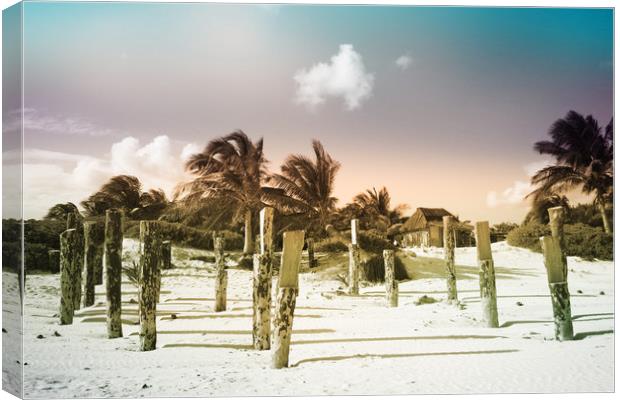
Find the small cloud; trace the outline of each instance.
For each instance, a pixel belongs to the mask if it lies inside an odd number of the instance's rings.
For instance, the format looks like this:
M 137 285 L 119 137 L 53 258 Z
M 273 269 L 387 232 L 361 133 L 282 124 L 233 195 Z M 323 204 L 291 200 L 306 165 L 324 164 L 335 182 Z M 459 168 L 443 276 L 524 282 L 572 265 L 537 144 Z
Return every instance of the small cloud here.
M 182 161 L 186 161 L 193 155 L 201 152 L 202 151 L 201 147 L 197 145 L 194 143 L 189 143 L 184 146 L 181 152 L 181 156 L 180 156 Z
M 528 181 L 520 180 L 515 180 L 511 186 L 498 193 L 497 191 L 492 191 L 488 192 L 486 200 L 487 205 L 492 208 L 502 205 L 512 205 L 525 203 L 525 197 L 535 189 L 530 182 L 530 178 L 541 169 L 553 164 L 548 160 L 543 160 L 526 164 L 523 168 L 528 178 Z
M 296 102 L 307 106 L 312 109 L 325 102 L 327 97 L 341 97 L 344 101 L 348 110 L 358 109 L 364 101 L 371 97 L 374 83 L 374 77 L 372 73 L 367 73 L 361 55 L 355 51 L 351 44 L 341 44 L 337 55 L 332 56 L 329 63 L 318 63 L 307 69 L 298 70 L 293 79 L 297 82 Z
M 413 61 L 412 57 L 408 55 L 402 55 L 396 59 L 395 62 L 396 66 L 400 68 L 400 69 L 404 71 L 410 67 Z

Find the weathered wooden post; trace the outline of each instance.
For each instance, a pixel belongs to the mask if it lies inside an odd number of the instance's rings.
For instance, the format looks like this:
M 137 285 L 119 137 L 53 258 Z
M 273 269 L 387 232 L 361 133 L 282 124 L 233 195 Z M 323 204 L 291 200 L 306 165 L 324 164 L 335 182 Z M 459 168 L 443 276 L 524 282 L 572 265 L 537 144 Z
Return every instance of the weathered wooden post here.
M 104 237 L 104 261 L 106 272 L 107 325 L 108 338 L 115 338 L 122 337 L 121 308 L 121 303 L 122 243 L 123 239 L 122 226 L 122 215 L 120 211 L 116 209 L 111 209 L 106 211 L 106 217 Z
M 359 294 L 359 273 L 360 255 L 359 246 L 357 242 L 357 234 L 359 230 L 359 220 L 355 219 L 351 219 L 351 243 L 349 246 L 349 271 L 348 288 L 349 294 L 355 295 Z
M 560 246 L 561 251 L 563 255 L 563 262 L 564 264 L 562 269 L 565 282 L 567 279 L 568 267 L 567 269 L 565 242 L 564 229 L 565 211 L 564 207 L 559 206 L 547 209 L 549 216 L 550 221 L 549 223 L 551 232 L 551 236 L 558 239 Z
M 172 255 L 171 242 L 170 240 L 166 240 L 162 242 L 162 268 L 163 270 L 172 269 Z
M 140 336 L 140 351 L 150 351 L 155 349 L 157 336 L 156 327 L 156 308 L 158 292 L 158 271 L 160 267 L 161 243 L 161 237 L 157 221 L 140 221 L 140 240 L 142 244 L 142 250 L 140 259 L 139 290 L 138 296 L 139 300 Z
M 214 243 L 214 248 L 216 268 L 215 293 L 215 303 L 214 312 L 226 311 L 227 289 L 227 284 L 228 278 L 224 260 L 224 241 L 222 237 L 216 237 Z
M 48 260 L 49 268 L 52 273 L 59 273 L 60 271 L 60 250 L 49 250 L 48 253 Z
M 398 307 L 398 300 L 399 292 L 398 283 L 395 278 L 394 250 L 384 250 L 383 254 L 385 269 L 386 302 L 389 307 Z
M 103 256 L 104 252 L 103 239 L 102 239 L 100 244 L 96 247 L 95 264 L 95 285 L 99 285 L 103 284 L 103 273 L 104 269 L 103 264 Z M 103 228 L 105 228 L 105 224 L 103 224 Z M 104 236 L 102 233 L 102 238 Z
M 292 328 L 296 299 L 298 292 L 298 276 L 300 265 L 302 251 L 304 243 L 304 231 L 290 231 L 283 234 L 283 248 L 278 286 L 278 291 L 275 314 L 273 324 L 272 361 L 272 367 L 278 369 L 288 367 L 289 353 Z
M 84 250 L 85 254 L 84 261 L 84 296 L 83 303 L 85 307 L 91 306 L 94 304 L 95 298 L 96 272 L 97 264 L 100 260 L 98 258 L 98 248 L 103 241 L 104 227 L 102 223 L 98 222 L 86 222 L 84 225 Z
M 60 324 L 65 325 L 72 324 L 74 313 L 74 287 L 75 283 L 74 276 L 74 269 L 76 266 L 77 244 L 77 234 L 75 229 L 69 229 L 60 234 L 60 278 L 61 288 L 60 311 Z
M 82 275 L 84 267 L 84 228 L 82 220 L 77 212 L 71 212 L 67 214 L 67 229 L 76 229 L 76 268 L 73 270 L 74 274 L 73 279 L 75 280 L 74 293 L 74 309 L 79 310 L 81 305 L 82 289 Z
M 457 302 L 458 300 L 456 281 L 455 254 L 454 218 L 451 216 L 443 216 L 443 231 L 444 255 L 446 264 L 447 280 L 448 302 Z
M 260 211 L 260 254 L 254 254 L 253 275 L 253 344 L 255 349 L 260 350 L 266 350 L 270 349 L 271 297 L 272 272 L 273 262 L 273 236 L 274 208 L 266 207 Z
M 475 233 L 476 241 L 478 263 L 480 268 L 479 274 L 480 292 L 482 311 L 482 320 L 486 323 L 487 327 L 495 328 L 499 327 L 498 316 L 496 293 L 496 281 L 490 241 L 490 231 L 488 221 L 481 221 L 476 223 Z
M 314 246 L 314 241 L 311 237 L 306 240 L 307 247 L 308 259 L 309 268 L 314 268 L 318 266 L 318 260 L 315 259 Z
M 573 329 L 571 312 L 570 297 L 565 272 L 566 259 L 561 249 L 560 241 L 557 237 L 545 236 L 540 239 L 543 252 L 543 256 L 544 262 L 547 272 L 553 310 L 555 327 L 555 336 L 556 340 L 564 341 L 573 339 Z

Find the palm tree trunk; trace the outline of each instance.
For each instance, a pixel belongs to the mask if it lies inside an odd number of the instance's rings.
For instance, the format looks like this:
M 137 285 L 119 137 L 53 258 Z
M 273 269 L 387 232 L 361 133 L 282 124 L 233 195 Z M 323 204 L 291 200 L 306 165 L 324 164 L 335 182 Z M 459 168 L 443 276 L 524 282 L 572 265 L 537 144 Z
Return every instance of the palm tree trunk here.
M 243 253 L 247 255 L 248 254 L 252 254 L 254 250 L 254 243 L 252 231 L 252 214 L 251 210 L 246 210 L 245 215 L 245 229 L 244 234 L 245 236 Z
M 610 225 L 606 211 L 604 202 L 600 201 L 598 203 L 597 201 L 597 206 L 602 217 L 605 232 L 611 234 L 612 230 Z

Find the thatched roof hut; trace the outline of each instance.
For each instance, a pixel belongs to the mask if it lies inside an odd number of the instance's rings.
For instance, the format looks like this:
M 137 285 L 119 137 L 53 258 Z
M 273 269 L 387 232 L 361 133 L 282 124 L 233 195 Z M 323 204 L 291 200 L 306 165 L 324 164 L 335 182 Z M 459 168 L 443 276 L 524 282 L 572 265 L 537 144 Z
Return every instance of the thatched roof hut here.
M 414 213 L 403 225 L 400 230 L 403 239 L 406 245 L 421 246 L 432 246 L 439 247 L 443 246 L 443 216 L 451 216 L 455 218 L 456 222 L 459 222 L 458 218 L 444 208 L 425 208 L 419 207 Z M 457 246 L 462 245 L 469 245 L 471 242 L 471 231 L 473 228 L 466 224 L 459 223 L 456 229 L 457 232 L 456 237 Z

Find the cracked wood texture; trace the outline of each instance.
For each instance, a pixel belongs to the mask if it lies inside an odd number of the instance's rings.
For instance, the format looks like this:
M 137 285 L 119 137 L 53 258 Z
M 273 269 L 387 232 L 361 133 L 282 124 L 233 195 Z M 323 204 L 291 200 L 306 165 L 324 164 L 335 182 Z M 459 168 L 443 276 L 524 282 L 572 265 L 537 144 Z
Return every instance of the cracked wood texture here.
M 564 341 L 573 339 L 573 329 L 571 313 L 570 296 L 567 282 L 565 278 L 566 257 L 562 251 L 559 237 L 545 236 L 540 239 L 543 252 L 543 258 L 547 273 L 554 317 L 555 333 L 556 340 Z
M 309 268 L 313 268 L 318 267 L 318 261 L 315 257 L 314 246 L 314 241 L 311 237 L 306 240 L 307 245 L 308 261 Z
M 349 294 L 355 295 L 359 295 L 359 286 L 360 264 L 360 252 L 359 245 L 351 243 L 349 246 L 349 267 L 348 286 L 348 290 Z
M 443 216 L 443 230 L 444 256 L 446 265 L 448 302 L 457 302 L 458 298 L 456 280 L 455 255 L 455 246 L 454 223 L 454 217 L 450 216 Z
M 98 271 L 97 264 L 102 261 L 98 256 L 100 244 L 103 243 L 104 229 L 104 224 L 100 222 L 88 222 L 84 224 L 84 250 L 85 254 L 84 259 L 84 291 L 83 304 L 85 308 L 93 305 L 95 300 L 95 287 L 97 279 L 96 275 Z
M 74 313 L 74 288 L 75 282 L 74 275 L 74 269 L 76 265 L 77 245 L 77 233 L 75 229 L 69 229 L 60 234 L 60 281 L 61 287 L 60 310 L 60 324 L 65 325 L 72 324 Z
M 255 254 L 253 261 L 253 307 L 254 311 L 253 326 L 253 345 L 256 350 L 266 350 L 270 349 L 270 333 L 271 311 L 271 287 L 272 265 L 273 259 L 270 253 L 264 254 Z
M 386 302 L 388 307 L 398 307 L 398 300 L 399 292 L 398 283 L 395 278 L 394 255 L 394 250 L 384 250 L 383 253 L 385 271 Z
M 273 330 L 271 351 L 272 361 L 272 367 L 278 369 L 288 367 L 290 344 L 296 299 L 298 292 L 298 276 L 302 251 L 304 243 L 304 231 L 290 231 L 283 234 L 283 250 L 280 271 L 279 285 L 274 318 L 273 323 Z
M 170 269 L 172 269 L 172 264 L 171 259 L 172 261 L 172 256 L 171 241 L 167 240 L 166 240 L 162 242 L 162 265 L 161 269 L 165 270 Z
M 81 305 L 82 289 L 82 276 L 84 268 L 84 225 L 80 215 L 76 212 L 67 213 L 67 229 L 76 229 L 76 267 L 73 271 L 75 275 L 74 277 L 75 281 L 74 295 L 73 299 L 74 303 L 74 309 L 79 310 Z
M 228 278 L 224 260 L 224 241 L 222 237 L 216 237 L 214 241 L 214 248 L 216 268 L 215 291 L 215 304 L 214 311 L 219 312 L 226 310 L 227 286 Z
M 561 207 L 554 207 L 547 210 L 549 217 L 549 223 L 551 232 L 551 236 L 558 239 L 562 255 L 563 255 L 563 268 L 562 270 L 564 278 L 563 277 L 562 281 L 567 281 L 567 272 L 568 272 L 566 260 L 565 238 L 564 231 L 565 209 Z
M 158 223 L 154 221 L 140 221 L 140 240 L 142 244 L 142 250 L 140 260 L 139 293 L 139 314 L 140 330 L 139 334 L 140 340 L 140 351 L 150 351 L 155 350 L 157 338 L 156 323 L 156 309 L 158 293 L 158 271 L 160 267 L 161 249 L 161 236 Z
M 490 241 L 490 231 L 488 221 L 481 221 L 476 223 L 475 230 L 477 253 L 478 263 L 480 268 L 479 273 L 480 294 L 482 310 L 482 319 L 487 327 L 495 328 L 499 327 L 496 290 L 496 281 Z
M 106 288 L 107 310 L 106 315 L 108 338 L 115 338 L 122 337 L 121 308 L 121 285 L 122 263 L 122 243 L 123 239 L 122 226 L 122 215 L 120 211 L 115 209 L 106 210 L 106 216 L 104 238 L 104 260 L 106 272 Z

